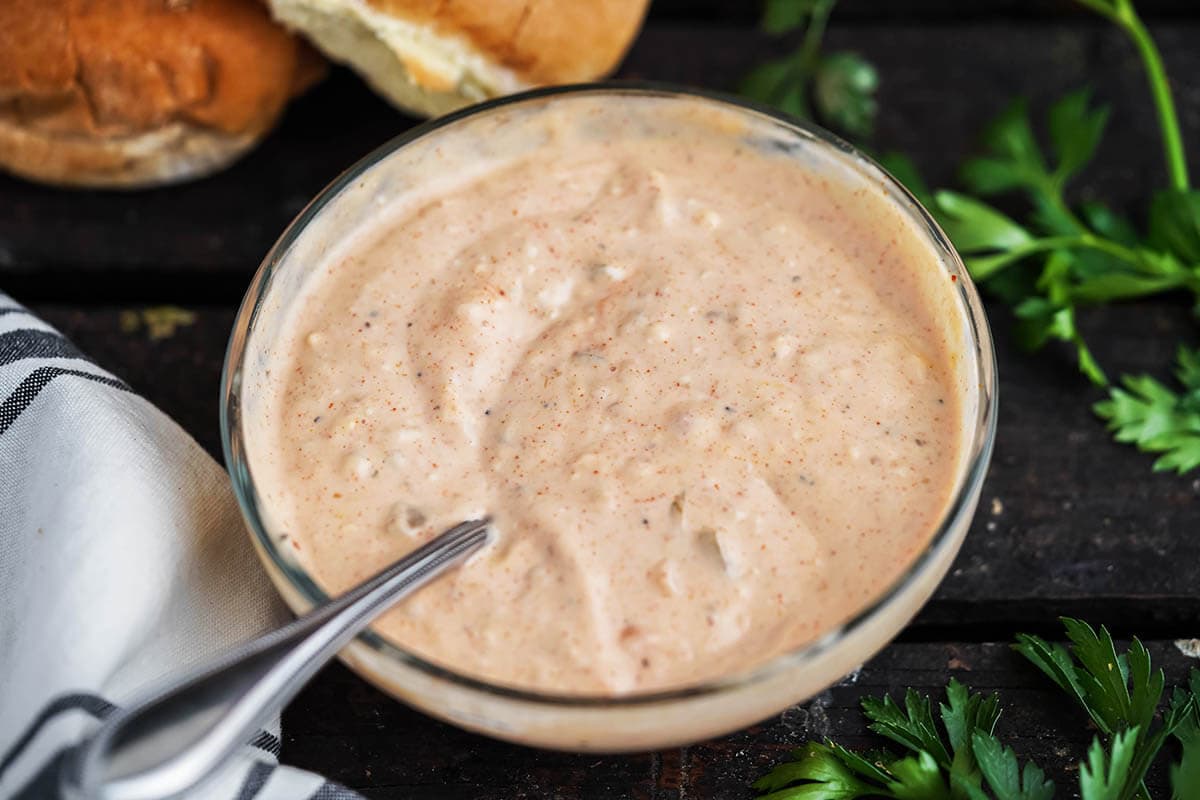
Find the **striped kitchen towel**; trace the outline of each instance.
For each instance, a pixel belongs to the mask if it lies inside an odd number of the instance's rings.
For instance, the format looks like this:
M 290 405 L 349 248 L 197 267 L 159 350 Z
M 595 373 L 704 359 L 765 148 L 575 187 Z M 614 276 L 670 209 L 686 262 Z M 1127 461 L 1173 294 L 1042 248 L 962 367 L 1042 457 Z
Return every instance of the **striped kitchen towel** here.
M 0 798 L 50 800 L 59 796 L 59 774 L 78 742 L 106 715 L 148 683 L 203 661 L 241 641 L 283 623 L 287 616 L 250 546 L 226 474 L 182 429 L 119 380 L 88 359 L 63 337 L 0 292 Z M 257 735 L 230 765 L 187 797 L 283 800 L 358 798 L 356 794 L 312 774 L 278 765 L 279 721 Z

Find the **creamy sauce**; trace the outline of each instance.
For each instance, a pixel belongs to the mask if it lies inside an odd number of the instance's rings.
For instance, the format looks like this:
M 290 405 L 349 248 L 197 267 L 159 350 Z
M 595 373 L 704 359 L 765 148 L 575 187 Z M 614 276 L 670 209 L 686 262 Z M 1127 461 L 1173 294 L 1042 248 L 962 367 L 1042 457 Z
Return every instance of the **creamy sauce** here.
M 542 111 L 490 124 L 526 127 L 537 145 L 512 158 L 482 157 L 475 174 L 446 178 L 388 203 L 313 271 L 272 348 L 271 389 L 250 425 L 258 432 L 250 463 L 272 525 L 327 591 L 341 592 L 456 522 L 490 513 L 497 537 L 485 550 L 381 619 L 376 630 L 401 646 L 457 671 L 505 684 L 571 693 L 618 694 L 686 685 L 744 670 L 828 632 L 876 599 L 926 547 L 950 500 L 962 457 L 962 396 L 952 282 L 921 232 L 877 186 L 810 143 L 772 144 L 733 114 L 696 101 L 585 99 L 550 102 Z

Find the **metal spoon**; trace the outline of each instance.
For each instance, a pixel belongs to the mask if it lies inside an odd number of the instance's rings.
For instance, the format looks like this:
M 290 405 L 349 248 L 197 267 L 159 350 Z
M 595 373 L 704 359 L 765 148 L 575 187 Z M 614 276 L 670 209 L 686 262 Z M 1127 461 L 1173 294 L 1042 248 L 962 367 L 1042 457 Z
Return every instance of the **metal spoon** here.
M 181 794 L 210 775 L 298 692 L 326 662 L 388 607 L 462 561 L 487 541 L 489 519 L 465 522 L 450 529 L 360 585 L 284 627 L 242 645 L 206 667 L 148 693 L 112 716 L 79 748 L 73 764 L 63 772 L 63 796 L 84 800 L 156 800 Z

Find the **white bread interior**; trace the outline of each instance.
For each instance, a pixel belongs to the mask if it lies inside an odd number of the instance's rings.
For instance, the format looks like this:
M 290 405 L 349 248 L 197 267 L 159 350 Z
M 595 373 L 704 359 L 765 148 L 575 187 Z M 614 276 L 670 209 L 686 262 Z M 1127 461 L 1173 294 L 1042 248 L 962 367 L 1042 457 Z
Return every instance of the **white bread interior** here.
M 532 86 L 513 71 L 492 61 L 465 37 L 436 31 L 431 24 L 406 20 L 377 9 L 360 0 L 269 0 L 274 17 L 286 26 L 304 34 L 331 59 L 353 66 L 373 88 L 400 108 L 426 116 L 436 116 L 488 98 L 519 91 Z

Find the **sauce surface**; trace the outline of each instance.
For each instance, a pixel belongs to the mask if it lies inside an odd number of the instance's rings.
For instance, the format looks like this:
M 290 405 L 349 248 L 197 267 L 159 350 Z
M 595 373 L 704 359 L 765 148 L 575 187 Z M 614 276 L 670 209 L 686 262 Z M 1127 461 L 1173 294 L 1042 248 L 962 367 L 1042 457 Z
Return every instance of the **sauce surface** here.
M 316 264 L 272 347 L 272 379 L 252 426 L 251 467 L 272 527 L 328 592 L 341 592 L 456 522 L 491 514 L 496 538 L 484 551 L 383 617 L 376 630 L 405 648 L 454 670 L 503 684 L 560 692 L 612 695 L 687 685 L 744 670 L 820 636 L 874 601 L 926 547 L 951 498 L 962 455 L 961 323 L 953 310 L 953 284 L 923 234 L 876 183 L 849 168 L 824 145 L 761 133 L 735 113 L 702 101 L 584 97 L 486 123 L 502 128 L 522 127 L 535 146 L 510 158 L 488 157 L 473 173 L 402 193 Z

